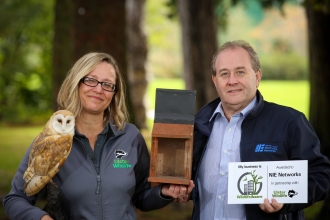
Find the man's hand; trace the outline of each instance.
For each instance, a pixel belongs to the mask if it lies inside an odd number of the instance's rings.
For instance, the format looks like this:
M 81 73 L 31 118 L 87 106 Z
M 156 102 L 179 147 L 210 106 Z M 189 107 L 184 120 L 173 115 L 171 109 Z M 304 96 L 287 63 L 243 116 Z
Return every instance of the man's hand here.
M 50 215 L 45 215 L 43 216 L 42 216 L 41 220 L 52 220 L 54 219 L 49 216 Z
M 271 204 L 267 198 L 265 200 L 264 198 L 264 203 L 259 205 L 260 209 L 267 213 L 272 213 L 280 211 L 284 204 L 280 203 L 278 203 L 276 199 L 272 198 L 272 202 Z
M 173 185 L 175 184 L 165 185 L 162 189 L 162 195 L 172 197 L 175 199 L 175 202 L 180 202 L 180 203 L 189 201 L 190 195 L 191 192 L 195 185 L 194 184 L 192 180 L 191 179 L 188 186 L 184 185 Z

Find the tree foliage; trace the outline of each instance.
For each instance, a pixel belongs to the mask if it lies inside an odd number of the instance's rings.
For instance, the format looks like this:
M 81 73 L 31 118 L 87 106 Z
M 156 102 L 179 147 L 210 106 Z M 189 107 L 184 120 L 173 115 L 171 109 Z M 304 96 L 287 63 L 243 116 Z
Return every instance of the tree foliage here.
M 23 2 L 18 0 L 2 0 L 0 4 L 0 101 L 0 120 L 8 122 L 27 123 L 34 123 L 39 121 L 44 122 L 44 117 L 48 118 L 50 112 L 56 109 L 56 99 L 59 87 L 69 69 L 77 59 L 86 53 L 93 51 L 106 52 L 112 55 L 118 62 L 126 83 L 127 75 L 125 17 L 125 1 L 117 0 L 97 2 L 89 1 L 72 1 L 60 0 L 56 1 L 28 0 Z M 133 110 L 129 96 L 129 88 L 127 84 L 127 99 L 129 112 Z M 135 120 L 132 113 L 132 117 L 131 121 Z
M 0 3 L 0 101 L 0 120 L 5 120 L 15 122 L 21 121 L 30 122 L 35 119 L 33 116 L 41 115 L 49 110 L 51 84 L 50 80 L 52 37 L 52 13 L 53 1 L 48 1 L 28 0 L 24 1 L 14 0 L 2 0 Z

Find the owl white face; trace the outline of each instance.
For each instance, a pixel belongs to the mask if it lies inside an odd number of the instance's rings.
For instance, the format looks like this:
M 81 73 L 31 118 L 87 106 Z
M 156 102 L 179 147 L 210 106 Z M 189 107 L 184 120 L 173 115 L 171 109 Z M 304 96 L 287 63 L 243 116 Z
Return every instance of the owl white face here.
M 60 133 L 61 134 L 72 134 L 73 136 L 74 132 L 75 120 L 73 115 L 69 115 L 57 114 L 53 116 L 52 121 L 52 126 L 56 132 Z

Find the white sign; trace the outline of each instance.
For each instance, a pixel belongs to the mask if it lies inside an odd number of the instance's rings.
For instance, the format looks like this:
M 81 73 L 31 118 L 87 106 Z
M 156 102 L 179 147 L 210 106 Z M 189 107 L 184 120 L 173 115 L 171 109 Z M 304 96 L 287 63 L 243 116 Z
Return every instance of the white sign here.
M 289 161 L 280 161 L 258 162 L 237 162 L 228 164 L 228 204 L 260 204 L 264 203 L 264 199 L 268 198 L 271 203 L 271 198 L 275 198 L 280 203 L 307 203 L 308 195 L 308 160 L 291 160 Z

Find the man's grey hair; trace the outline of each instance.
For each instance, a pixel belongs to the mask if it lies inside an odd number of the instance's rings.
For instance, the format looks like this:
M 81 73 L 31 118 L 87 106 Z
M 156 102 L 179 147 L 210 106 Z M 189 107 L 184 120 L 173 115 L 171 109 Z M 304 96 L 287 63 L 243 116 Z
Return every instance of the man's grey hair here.
M 212 61 L 211 68 L 212 75 L 216 75 L 215 63 L 218 56 L 221 52 L 227 49 L 232 48 L 239 48 L 239 47 L 244 49 L 249 53 L 251 60 L 252 69 L 256 72 L 261 68 L 260 62 L 258 56 L 256 52 L 251 45 L 247 42 L 243 40 L 238 40 L 236 41 L 229 41 L 223 44 L 215 54 Z

